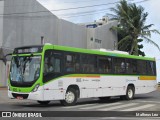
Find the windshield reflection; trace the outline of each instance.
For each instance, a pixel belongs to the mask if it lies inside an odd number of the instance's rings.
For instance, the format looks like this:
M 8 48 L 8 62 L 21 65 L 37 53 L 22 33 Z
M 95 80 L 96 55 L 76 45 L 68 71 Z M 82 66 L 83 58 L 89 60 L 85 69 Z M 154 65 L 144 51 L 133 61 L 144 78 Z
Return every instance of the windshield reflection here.
M 40 74 L 40 68 L 41 56 L 16 56 L 12 58 L 11 69 L 10 75 L 10 79 L 11 81 L 20 82 L 32 82 L 37 79 L 39 78 Z

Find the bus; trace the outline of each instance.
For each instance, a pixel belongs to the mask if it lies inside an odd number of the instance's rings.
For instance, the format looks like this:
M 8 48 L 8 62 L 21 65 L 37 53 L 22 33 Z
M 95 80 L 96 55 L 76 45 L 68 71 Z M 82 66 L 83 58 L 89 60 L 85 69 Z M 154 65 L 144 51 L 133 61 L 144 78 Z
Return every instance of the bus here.
M 144 57 L 131 55 L 125 53 L 112 51 L 97 50 L 93 50 L 70 47 L 48 44 L 36 46 L 30 46 L 15 48 L 12 57 L 9 77 L 8 84 L 8 94 L 9 98 L 21 99 L 27 99 L 34 100 L 41 104 L 47 104 L 51 101 L 58 100 L 64 105 L 67 106 L 75 105 L 78 98 L 92 98 L 96 97 L 102 100 L 106 100 L 114 96 L 120 96 L 120 98 L 128 100 L 132 100 L 136 94 L 142 94 L 151 92 L 156 90 L 156 65 L 155 58 Z

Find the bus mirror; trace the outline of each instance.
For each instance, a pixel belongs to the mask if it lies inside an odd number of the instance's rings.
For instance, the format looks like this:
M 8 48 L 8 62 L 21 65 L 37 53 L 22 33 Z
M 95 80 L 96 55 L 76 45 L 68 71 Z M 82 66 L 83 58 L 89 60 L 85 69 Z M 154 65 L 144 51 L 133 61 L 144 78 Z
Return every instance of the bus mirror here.
M 12 55 L 12 53 L 8 53 L 10 54 L 7 54 L 6 53 L 5 58 Z
M 6 57 L 2 57 L 4 58 L 0 58 L 0 60 L 2 60 L 4 62 L 5 66 L 7 61 Z
M 7 54 L 1 59 L 4 63 L 6 66 L 7 58 L 7 57 L 12 55 L 12 53 L 8 53 L 10 54 Z

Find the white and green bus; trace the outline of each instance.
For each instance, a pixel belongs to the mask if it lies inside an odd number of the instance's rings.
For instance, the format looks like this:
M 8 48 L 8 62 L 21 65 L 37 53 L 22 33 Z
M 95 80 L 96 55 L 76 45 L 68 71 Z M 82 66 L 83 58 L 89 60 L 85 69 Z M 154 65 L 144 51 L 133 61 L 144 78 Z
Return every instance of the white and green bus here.
M 63 105 L 75 105 L 78 98 L 88 98 L 97 97 L 103 100 L 107 99 L 113 96 L 119 96 L 128 100 L 133 99 L 135 94 L 139 94 L 148 93 L 156 90 L 156 63 L 154 58 L 135 56 L 127 54 L 120 53 L 108 51 L 92 50 L 77 48 L 54 45 L 48 44 L 38 46 L 31 46 L 15 48 L 14 53 L 13 51 L 9 77 L 8 84 L 8 95 L 10 98 L 35 100 L 42 104 L 47 104 L 51 101 L 56 100 L 60 100 Z

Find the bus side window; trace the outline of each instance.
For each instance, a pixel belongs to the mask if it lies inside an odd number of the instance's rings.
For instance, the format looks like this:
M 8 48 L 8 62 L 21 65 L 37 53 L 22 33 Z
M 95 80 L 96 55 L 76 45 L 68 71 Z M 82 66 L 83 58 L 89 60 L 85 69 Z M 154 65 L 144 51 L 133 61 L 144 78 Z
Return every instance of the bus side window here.
M 43 76 L 44 82 L 45 82 L 49 81 L 58 76 L 61 72 L 61 52 L 59 52 L 52 50 L 47 50 L 45 53 L 44 61 L 44 65 L 43 70 L 44 68 L 43 72 Z
M 94 55 L 81 54 L 81 65 L 82 63 L 81 68 L 83 73 L 94 73 L 95 71 L 96 66 L 95 61 L 96 60 Z
M 114 72 L 118 74 L 121 74 L 124 73 L 122 74 L 126 73 L 126 66 L 125 59 L 121 58 L 113 58 L 114 66 Z
M 111 73 L 111 67 L 112 69 L 111 65 L 112 67 L 112 62 L 110 57 L 98 57 L 98 72 L 101 73 Z
M 137 70 L 138 74 L 145 75 L 147 75 L 147 61 L 143 60 L 137 60 Z
M 136 62 L 137 64 L 136 60 L 132 59 L 126 59 L 126 73 L 129 74 L 136 74 L 137 72 L 137 65 Z
M 60 73 L 61 72 L 61 68 L 60 65 L 61 67 L 60 63 L 60 59 L 59 58 L 55 58 L 54 61 L 53 66 L 54 64 L 54 72 Z
M 80 72 L 80 59 L 79 54 L 66 54 L 65 58 L 66 56 L 65 60 L 66 59 L 65 67 L 65 71 L 68 72 Z
M 155 75 L 156 74 L 155 71 L 155 67 L 154 62 L 150 61 L 147 61 L 147 71 L 149 75 Z

